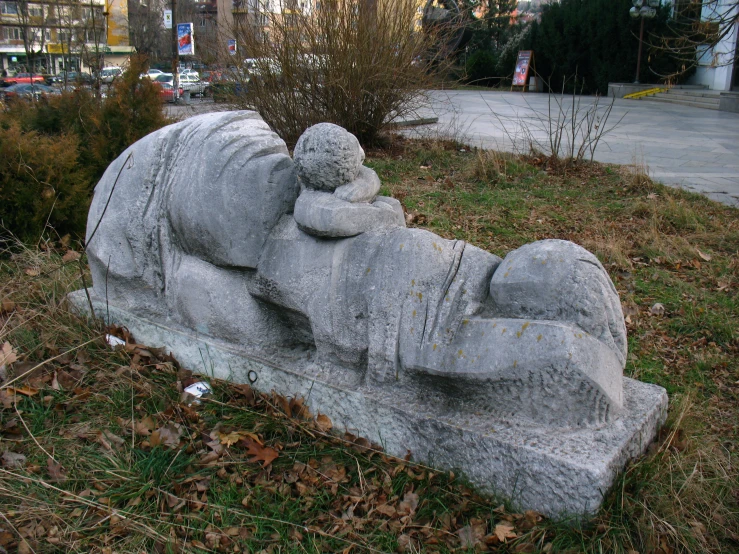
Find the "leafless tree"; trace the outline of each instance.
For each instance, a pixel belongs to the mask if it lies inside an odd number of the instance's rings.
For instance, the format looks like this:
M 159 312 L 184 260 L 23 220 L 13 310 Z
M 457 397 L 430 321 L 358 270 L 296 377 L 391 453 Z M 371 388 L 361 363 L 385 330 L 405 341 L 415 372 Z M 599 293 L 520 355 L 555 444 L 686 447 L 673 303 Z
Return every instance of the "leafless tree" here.
M 20 24 L 22 38 L 28 66 L 28 71 L 33 72 L 37 70 L 37 58 L 44 58 L 44 48 L 47 41 L 47 32 L 49 28 L 48 23 L 50 11 L 40 3 L 27 0 L 16 0 L 16 4 L 18 12 L 18 20 Z
M 739 34 L 739 0 L 676 0 L 673 8 L 674 12 L 669 24 L 669 34 L 651 37 L 652 46 L 669 52 L 683 63 L 685 69 L 694 67 L 699 61 L 694 53 L 712 49 L 713 58 L 710 63 L 713 67 L 732 65 L 737 61 L 737 48 L 736 41 L 730 51 L 723 45 L 732 42 L 728 39 L 735 34 Z

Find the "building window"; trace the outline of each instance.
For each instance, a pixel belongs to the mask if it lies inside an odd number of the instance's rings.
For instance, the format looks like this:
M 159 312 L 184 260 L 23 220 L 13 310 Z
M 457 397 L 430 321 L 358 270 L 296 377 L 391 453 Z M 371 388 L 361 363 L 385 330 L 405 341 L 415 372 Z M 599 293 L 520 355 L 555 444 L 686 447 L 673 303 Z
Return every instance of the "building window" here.
M 51 41 L 51 33 L 49 30 L 45 30 L 45 39 L 47 42 Z
M 17 27 L 4 27 L 3 32 L 3 36 L 5 40 L 22 40 L 21 29 Z
M 0 2 L 0 13 L 6 15 L 18 15 L 18 5 L 14 2 Z
M 34 17 L 43 17 L 43 9 L 41 6 L 29 5 L 28 8 L 28 12 L 29 16 Z

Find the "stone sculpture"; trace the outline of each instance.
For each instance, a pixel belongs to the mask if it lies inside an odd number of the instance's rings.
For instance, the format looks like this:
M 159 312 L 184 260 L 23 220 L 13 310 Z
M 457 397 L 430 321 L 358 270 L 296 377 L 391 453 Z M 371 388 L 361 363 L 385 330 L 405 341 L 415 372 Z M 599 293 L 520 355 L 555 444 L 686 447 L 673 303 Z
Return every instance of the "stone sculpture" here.
M 240 368 L 262 374 L 261 384 L 288 394 L 317 394 L 313 403 L 349 428 L 385 437 L 387 449 L 403 452 L 410 447 L 422 460 L 438 457 L 440 466 L 460 467 L 484 489 L 509 493 L 512 466 L 532 488 L 518 503 L 553 514 L 592 511 L 620 465 L 645 447 L 665 413 L 664 391 L 643 390 L 622 377 L 626 356 L 626 334 L 619 296 L 598 258 L 570 241 L 543 240 L 513 251 L 503 259 L 459 240 L 447 240 L 423 230 L 406 228 L 401 204 L 395 199 L 379 196 L 380 179 L 362 163 L 365 155 L 355 137 L 336 125 L 320 124 L 308 129 L 296 145 L 293 161 L 283 143 L 253 111 L 204 114 L 159 130 L 134 144 L 111 165 L 95 190 L 88 223 L 88 252 L 97 314 L 113 312 L 115 319 L 159 340 L 180 356 L 196 358 L 184 337 L 194 337 L 227 358 L 236 347 Z M 606 460 L 608 471 L 596 467 L 584 484 L 562 482 L 563 489 L 542 500 L 536 488 L 550 470 L 519 467 L 529 455 L 508 452 L 523 428 L 545 443 L 554 432 L 566 435 L 572 446 L 570 453 L 545 452 L 545 467 L 558 457 L 576 456 L 597 433 L 624 435 Z M 513 433 L 509 439 L 479 435 L 472 453 L 437 454 L 414 436 L 422 433 L 439 447 L 472 418 L 474 424 L 503 426 Z M 392 421 L 400 405 L 411 406 L 416 423 Z M 584 490 L 576 501 L 569 498 L 572 486 Z M 634 413 L 634 397 L 641 395 L 644 404 Z M 446 431 L 425 429 L 431 419 Z

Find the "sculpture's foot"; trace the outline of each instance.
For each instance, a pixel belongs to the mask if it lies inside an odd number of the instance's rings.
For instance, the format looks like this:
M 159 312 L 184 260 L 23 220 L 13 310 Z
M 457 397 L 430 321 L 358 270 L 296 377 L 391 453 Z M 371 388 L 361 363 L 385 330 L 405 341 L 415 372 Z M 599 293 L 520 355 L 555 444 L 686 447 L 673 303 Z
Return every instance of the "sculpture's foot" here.
M 457 403 L 461 398 L 466 411 L 491 413 L 507 419 L 522 419 L 552 426 L 565 427 L 599 425 L 607 422 L 622 409 L 622 373 L 620 362 L 609 347 L 575 326 L 558 322 L 535 322 L 517 319 L 473 319 L 465 320 L 450 345 L 426 344 L 403 356 L 401 363 L 419 385 L 425 384 L 446 391 Z

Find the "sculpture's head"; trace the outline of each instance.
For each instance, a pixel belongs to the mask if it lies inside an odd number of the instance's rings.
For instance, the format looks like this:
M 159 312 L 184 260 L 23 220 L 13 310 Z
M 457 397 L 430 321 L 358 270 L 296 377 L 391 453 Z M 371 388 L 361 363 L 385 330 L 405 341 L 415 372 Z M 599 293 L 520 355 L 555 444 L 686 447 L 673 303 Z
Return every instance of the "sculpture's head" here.
M 540 320 L 567 321 L 575 324 L 610 347 L 623 367 L 627 352 L 626 331 L 619 296 L 608 274 L 594 254 L 571 242 L 551 239 L 528 244 L 510 253 L 503 261 L 491 279 L 490 294 L 494 314 L 499 317 L 529 318 Z
M 330 123 L 320 123 L 307 129 L 298 140 L 294 150 L 294 160 L 300 182 L 305 188 L 321 191 L 332 192 L 337 188 L 353 181 L 357 178 L 365 156 L 364 152 L 355 136 L 343 128 Z

